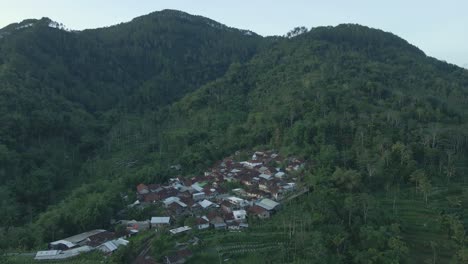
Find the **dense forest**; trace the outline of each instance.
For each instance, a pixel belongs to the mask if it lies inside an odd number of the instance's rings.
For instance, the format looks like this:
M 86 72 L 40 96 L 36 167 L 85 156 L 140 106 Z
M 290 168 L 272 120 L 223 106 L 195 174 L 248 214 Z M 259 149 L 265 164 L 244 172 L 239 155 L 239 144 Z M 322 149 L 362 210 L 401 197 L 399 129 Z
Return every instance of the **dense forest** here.
M 313 190 L 273 218 L 271 224 L 252 228 L 254 232 L 275 233 L 280 222 L 287 218 L 297 220 L 299 231 L 290 232 L 287 241 L 293 245 L 295 253 L 273 252 L 264 256 L 253 253 L 238 261 L 258 263 L 259 258 L 270 262 L 297 263 L 432 263 L 437 258 L 441 262 L 467 263 L 468 259 L 467 237 L 468 215 L 468 71 L 427 56 L 419 49 L 393 34 L 359 25 L 344 24 L 335 27 L 297 28 L 282 37 L 262 37 L 250 31 L 234 29 L 209 19 L 167 9 L 113 27 L 81 31 L 68 31 L 51 26 L 51 19 L 27 20 L 0 30 L 0 210 L 0 249 L 31 249 L 43 246 L 46 242 L 92 228 L 106 228 L 119 210 L 126 206 L 125 195 L 134 196 L 134 186 L 140 182 L 162 182 L 176 173 L 196 175 L 222 158 L 239 150 L 276 149 L 285 155 L 296 155 L 308 161 L 304 182 Z M 113 258 L 124 263 L 135 254 L 130 247 Z M 182 172 L 170 170 L 172 164 L 181 164 Z M 198 257 L 202 264 L 204 255 Z

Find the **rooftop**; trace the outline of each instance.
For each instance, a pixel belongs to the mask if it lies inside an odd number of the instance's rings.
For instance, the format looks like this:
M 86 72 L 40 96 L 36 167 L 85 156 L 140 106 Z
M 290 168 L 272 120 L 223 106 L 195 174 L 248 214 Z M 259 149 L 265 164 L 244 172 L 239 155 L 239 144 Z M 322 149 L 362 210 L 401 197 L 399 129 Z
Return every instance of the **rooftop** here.
M 93 230 L 79 234 L 53 242 L 49 243 L 53 245 L 62 243 L 63 244 L 65 243 L 62 241 L 67 241 L 72 243 L 77 244 L 82 241 L 92 236 L 106 231 L 107 230 L 99 229 L 95 229 L 97 230 Z
M 265 198 L 261 200 L 262 201 L 255 203 L 259 206 L 264 208 L 269 211 L 272 210 L 280 204 L 270 199 L 266 198 Z
M 170 222 L 170 217 L 152 217 L 151 220 L 151 224 L 169 224 Z
M 187 226 L 182 226 L 184 227 L 180 227 L 173 229 L 172 229 L 168 231 L 172 234 L 176 234 L 184 232 L 191 230 L 191 228 Z

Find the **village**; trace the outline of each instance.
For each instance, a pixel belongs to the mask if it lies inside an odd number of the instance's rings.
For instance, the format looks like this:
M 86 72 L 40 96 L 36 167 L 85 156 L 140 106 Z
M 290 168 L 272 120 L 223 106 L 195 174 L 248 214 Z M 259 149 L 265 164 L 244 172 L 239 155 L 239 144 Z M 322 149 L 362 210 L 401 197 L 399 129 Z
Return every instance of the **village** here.
M 305 161 L 292 157 L 284 158 L 274 151 L 255 151 L 246 161 L 238 161 L 238 153 L 217 163 L 202 175 L 190 178 L 180 177 L 170 178 L 166 184 L 147 184 L 141 183 L 136 186 L 136 201 L 127 207 L 141 209 L 149 206 L 156 207 L 160 213 L 146 220 L 119 220 L 112 223 L 124 227 L 124 232 L 111 232 L 104 230 L 94 230 L 49 243 L 49 250 L 37 252 L 35 260 L 48 260 L 69 258 L 94 250 L 99 250 L 107 254 L 111 253 L 121 246 L 126 246 L 129 242 L 126 238 L 148 230 L 155 230 L 159 232 L 167 232 L 172 235 L 176 235 L 189 232 L 194 229 L 199 230 L 211 229 L 238 232 L 249 228 L 248 218 L 266 219 L 280 210 L 282 202 L 308 191 L 300 184 L 302 175 L 300 170 L 305 166 Z M 190 252 L 184 249 L 179 255 L 166 257 L 167 263 L 174 263 L 174 258 L 178 259 L 182 255 L 191 256 Z M 177 170 L 181 167 L 177 165 L 173 168 Z

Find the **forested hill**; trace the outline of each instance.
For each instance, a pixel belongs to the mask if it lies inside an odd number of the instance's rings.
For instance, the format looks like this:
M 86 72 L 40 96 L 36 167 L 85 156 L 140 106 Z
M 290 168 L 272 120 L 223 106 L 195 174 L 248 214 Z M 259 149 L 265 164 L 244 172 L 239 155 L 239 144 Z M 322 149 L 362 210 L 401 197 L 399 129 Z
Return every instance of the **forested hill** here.
M 155 110 L 167 105 L 204 84 L 221 76 L 232 63 L 242 63 L 251 58 L 266 43 L 263 38 L 249 31 L 233 29 L 206 18 L 190 15 L 179 11 L 165 10 L 137 18 L 130 22 L 106 28 L 81 31 L 67 31 L 62 25 L 47 18 L 36 20 L 31 19 L 5 27 L 0 32 L 0 182 L 4 203 L 12 212 L 1 223 L 23 223 L 31 219 L 48 205 L 62 199 L 70 189 L 70 184 L 81 184 L 86 177 L 80 168 L 86 160 L 92 160 L 105 141 L 110 129 L 124 113 L 137 113 Z
M 151 103 L 151 107 L 157 107 L 195 89 L 208 81 L 221 76 L 231 63 L 245 61 L 253 55 L 262 42 L 262 37 L 248 31 L 233 29 L 206 18 L 193 16 L 179 11 L 165 10 L 134 19 L 133 21 L 106 28 L 81 31 L 68 31 L 57 28 L 57 23 L 45 18 L 38 20 L 26 20 L 19 24 L 9 26 L 2 29 L 1 52 L 3 75 L 6 81 L 16 84 L 20 80 L 32 85 L 37 81 L 43 86 L 73 102 L 80 103 L 91 111 L 107 110 L 122 105 L 131 105 L 130 109 L 135 110 L 134 105 L 138 105 Z
M 468 202 L 468 193 L 465 189 L 468 157 L 468 71 L 426 56 L 422 51 L 393 34 L 358 25 L 345 24 L 334 27 L 319 27 L 308 30 L 297 29 L 285 37 L 264 38 L 247 31 L 232 29 L 211 20 L 175 11 L 162 11 L 108 28 L 71 32 L 38 25 L 14 30 L 4 28 L 0 42 L 0 112 L 0 148 L 2 209 L 9 216 L 0 220 L 3 226 L 21 222 L 22 227 L 6 228 L 2 234 L 15 246 L 34 247 L 46 241 L 92 228 L 105 227 L 125 203 L 119 194 L 127 192 L 131 195 L 135 184 L 142 182 L 162 182 L 175 172 L 169 169 L 170 165 L 181 163 L 184 176 L 200 173 L 214 162 L 236 151 L 257 148 L 275 148 L 285 155 L 297 155 L 309 161 L 305 183 L 316 191 L 297 203 L 297 211 L 307 219 L 316 240 L 305 242 L 294 250 L 306 260 L 310 250 L 317 250 L 332 263 L 364 263 L 371 258 L 376 263 L 394 263 L 407 257 L 409 252 L 427 255 L 418 233 L 406 236 L 408 222 L 397 214 L 397 198 L 422 202 L 434 216 L 440 216 L 441 229 L 435 229 L 434 243 L 447 245 L 446 251 L 456 257 L 463 254 L 465 236 L 459 239 L 468 218 L 463 208 Z M 462 206 L 446 205 L 445 195 L 459 201 Z M 441 202 L 431 207 L 431 196 L 437 194 Z M 374 204 L 368 214 L 368 203 L 361 200 L 364 196 Z M 460 240 L 447 242 L 444 232 Z M 394 203 L 392 207 L 385 207 L 388 199 Z

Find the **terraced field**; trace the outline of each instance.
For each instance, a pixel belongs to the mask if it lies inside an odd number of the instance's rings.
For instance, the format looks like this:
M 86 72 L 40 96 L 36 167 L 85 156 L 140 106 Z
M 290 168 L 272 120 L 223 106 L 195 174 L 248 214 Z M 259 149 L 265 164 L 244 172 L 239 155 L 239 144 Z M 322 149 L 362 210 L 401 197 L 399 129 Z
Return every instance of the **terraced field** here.
M 468 188 L 459 186 L 456 190 L 450 190 L 446 187 L 435 187 L 430 195 L 428 204 L 425 203 L 420 195 L 415 193 L 414 190 L 405 190 L 395 201 L 395 214 L 401 223 L 403 238 L 409 248 L 409 252 L 408 263 L 422 263 L 426 262 L 431 263 L 435 257 L 435 263 L 449 263 L 455 253 L 454 247 L 454 243 L 450 241 L 446 232 L 441 225 L 439 218 L 442 212 L 457 212 L 459 215 L 463 204 L 467 202 L 464 194 Z M 382 205 L 390 211 L 394 211 L 393 199 L 387 198 L 382 198 Z M 462 217 L 466 224 L 468 220 L 468 214 L 464 213 Z M 456 201 L 460 203 L 456 206 L 449 201 Z

